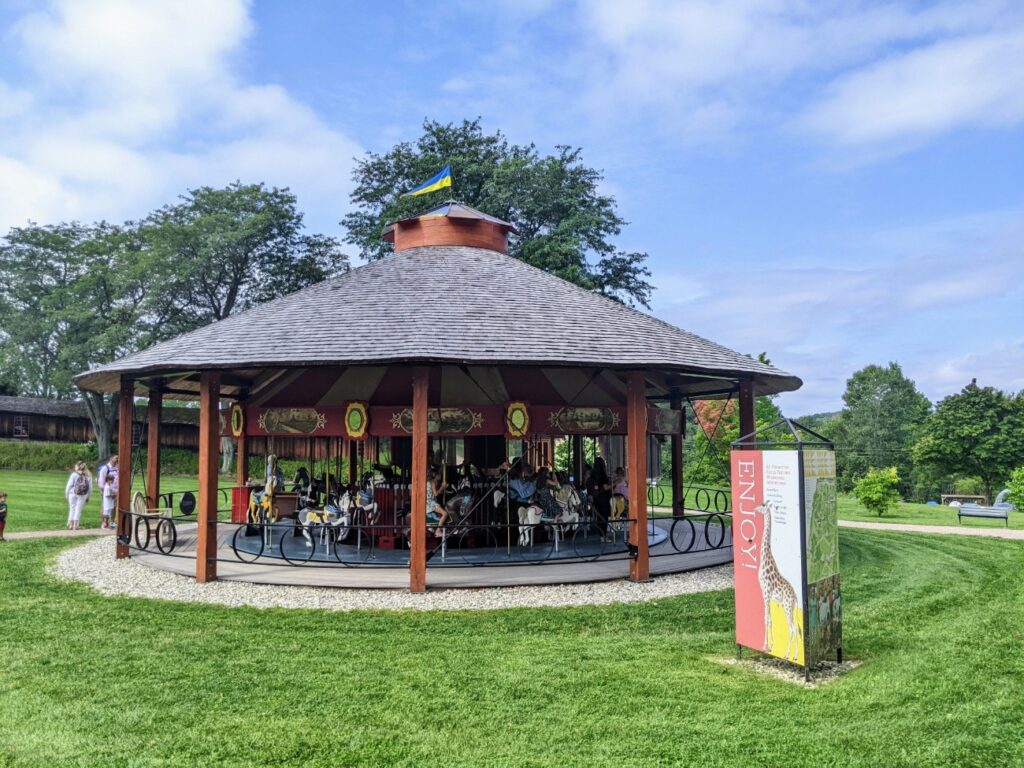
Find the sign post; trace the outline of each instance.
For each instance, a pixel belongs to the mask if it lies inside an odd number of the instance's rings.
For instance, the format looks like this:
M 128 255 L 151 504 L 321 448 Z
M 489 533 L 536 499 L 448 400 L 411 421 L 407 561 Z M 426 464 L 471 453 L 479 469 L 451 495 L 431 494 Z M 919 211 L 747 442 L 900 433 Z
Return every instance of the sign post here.
M 746 647 L 772 655 L 809 669 L 833 653 L 842 662 L 842 617 L 839 577 L 834 445 L 825 438 L 792 420 L 784 419 L 734 442 L 731 457 L 736 632 L 737 650 Z M 782 441 L 757 440 L 758 436 L 784 425 L 789 432 Z

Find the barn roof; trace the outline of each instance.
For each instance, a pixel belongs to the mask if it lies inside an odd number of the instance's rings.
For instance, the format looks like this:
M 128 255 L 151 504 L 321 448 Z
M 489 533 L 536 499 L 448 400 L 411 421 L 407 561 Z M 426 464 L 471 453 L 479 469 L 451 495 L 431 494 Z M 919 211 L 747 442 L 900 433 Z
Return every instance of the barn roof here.
M 802 386 L 799 378 L 542 271 L 512 257 L 487 249 L 454 245 L 410 248 L 76 376 L 79 387 L 97 391 L 116 391 L 120 375 L 151 376 L 208 369 L 230 370 L 408 363 L 475 365 L 594 367 L 616 369 L 641 368 L 716 378 L 751 379 L 760 393 L 788 391 Z
M 70 418 L 88 420 L 89 416 L 84 402 L 80 400 L 57 399 L 15 396 L 0 396 L 0 413 L 8 413 L 33 416 L 47 416 L 57 418 Z M 183 424 L 198 425 L 199 417 L 199 409 L 187 407 L 165 407 L 161 411 L 161 422 L 169 424 Z M 135 421 L 145 421 L 148 414 L 147 408 L 143 405 L 136 407 Z

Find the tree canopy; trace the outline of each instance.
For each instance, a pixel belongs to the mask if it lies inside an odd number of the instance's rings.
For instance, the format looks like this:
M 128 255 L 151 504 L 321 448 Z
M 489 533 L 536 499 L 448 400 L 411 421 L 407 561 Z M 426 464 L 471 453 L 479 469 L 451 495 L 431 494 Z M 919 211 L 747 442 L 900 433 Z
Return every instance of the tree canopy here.
M 901 492 L 906 494 L 909 489 L 913 465 L 911 451 L 931 410 L 931 402 L 918 391 L 914 382 L 906 377 L 898 363 L 891 362 L 886 366 L 870 365 L 854 373 L 848 381 L 843 398 L 845 405 L 836 422 L 829 423 L 830 436 L 837 442 L 837 466 L 847 487 L 855 480 L 866 475 L 869 470 L 895 467 Z
M 376 260 L 390 251 L 391 245 L 382 240 L 382 231 L 388 222 L 421 213 L 450 196 L 515 225 L 521 234 L 510 243 L 510 255 L 581 286 L 626 303 L 648 306 L 652 288 L 645 262 L 648 254 L 621 250 L 611 242 L 625 224 L 612 197 L 600 193 L 601 172 L 583 164 L 582 149 L 559 145 L 554 154 L 541 155 L 533 144 L 522 146 L 509 143 L 500 131 L 486 135 L 478 119 L 457 124 L 425 120 L 422 135 L 414 142 L 401 142 L 384 154 L 369 153 L 357 163 L 354 175 L 356 186 L 350 197 L 355 209 L 341 220 L 348 232 L 347 241 L 359 247 L 362 257 Z M 400 196 L 450 163 L 455 186 L 419 197 Z
M 234 183 L 222 189 L 206 187 L 190 190 L 180 201 L 154 212 L 138 227 L 151 267 L 158 276 L 162 289 L 150 301 L 151 339 L 166 339 L 322 280 L 348 267 L 348 261 L 334 237 L 303 234 L 303 214 L 298 211 L 296 198 L 288 189 L 268 188 L 263 185 Z
M 1024 465 L 1024 394 L 1008 395 L 992 387 L 980 387 L 974 381 L 959 393 L 948 397 L 939 402 L 913 451 L 914 460 L 932 468 L 948 477 L 973 476 L 981 478 L 990 501 L 995 487 L 1006 482 L 1014 468 Z
M 278 295 L 304 287 L 348 266 L 335 238 L 302 233 L 303 222 L 294 197 L 288 190 L 235 183 L 222 189 L 202 188 L 190 191 L 179 203 L 161 208 L 142 221 L 120 225 L 68 223 L 13 228 L 0 242 L 0 335 L 0 358 L 4 363 L 3 389 L 44 397 L 71 398 L 79 396 L 71 377 L 91 367 L 110 361 L 149 344 L 204 325 Z M 101 459 L 106 457 L 117 404 L 116 396 L 83 395 L 95 430 Z

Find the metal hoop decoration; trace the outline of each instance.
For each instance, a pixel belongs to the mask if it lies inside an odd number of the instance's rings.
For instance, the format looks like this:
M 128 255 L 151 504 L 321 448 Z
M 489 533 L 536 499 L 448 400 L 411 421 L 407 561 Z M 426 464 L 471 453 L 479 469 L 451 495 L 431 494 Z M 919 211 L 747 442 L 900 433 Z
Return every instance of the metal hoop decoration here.
M 264 536 L 261 529 L 256 540 L 256 551 L 251 551 L 244 547 L 239 548 L 239 536 L 248 537 L 246 530 L 248 526 L 240 525 L 236 529 L 232 537 L 232 549 L 237 559 L 243 562 L 255 562 L 263 555 L 265 544 Z
M 231 409 L 230 422 L 231 433 L 233 437 L 237 439 L 242 437 L 245 429 L 245 418 L 244 411 L 241 405 L 236 403 Z
M 157 526 L 155 539 L 157 547 L 161 553 L 166 555 L 171 553 L 176 546 L 177 540 L 176 526 L 172 520 L 168 518 L 162 518 Z
M 513 401 L 506 406 L 505 423 L 507 435 L 512 438 L 522 438 L 529 434 L 530 424 L 530 417 L 527 403 L 520 401 Z
M 135 520 L 134 531 L 134 535 L 136 547 L 143 550 L 148 549 L 151 535 L 148 518 L 143 516 L 137 516 Z
M 708 490 L 704 488 L 697 489 L 695 496 L 695 502 L 699 510 L 706 512 L 709 511 L 711 504 L 711 496 Z M 702 498 L 701 494 L 703 494 L 703 502 Z
M 728 512 L 728 499 L 724 491 L 720 490 L 715 492 L 714 503 L 716 512 Z
M 670 538 L 673 548 L 680 553 L 685 553 L 690 551 L 696 541 L 696 534 L 695 527 L 691 519 L 683 517 L 673 521 L 670 531 Z
M 712 513 L 704 522 L 704 537 L 706 542 L 711 549 L 717 549 L 722 546 L 725 538 L 725 523 L 724 519 L 721 515 Z M 716 541 L 712 542 L 710 533 L 710 527 L 713 520 L 717 520 L 717 524 L 718 536 Z
M 364 438 L 367 433 L 369 422 L 367 403 L 359 401 L 352 401 L 347 404 L 344 414 L 344 427 L 346 435 L 349 439 L 358 440 Z

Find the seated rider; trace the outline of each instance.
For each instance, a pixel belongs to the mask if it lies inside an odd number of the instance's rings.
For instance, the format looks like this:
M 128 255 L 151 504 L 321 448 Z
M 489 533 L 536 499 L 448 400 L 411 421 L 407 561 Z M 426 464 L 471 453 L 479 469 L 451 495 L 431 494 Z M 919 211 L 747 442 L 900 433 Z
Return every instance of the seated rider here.
M 554 473 L 550 472 L 546 466 L 538 471 L 536 478 L 536 502 L 541 507 L 543 519 L 557 519 L 563 511 L 558 502 L 556 495 L 560 489 L 560 485 Z
M 436 469 L 432 467 L 428 472 L 427 476 L 426 499 L 426 517 L 428 525 L 435 525 L 435 537 L 443 536 L 442 528 L 448 516 L 448 510 L 440 503 L 439 499 L 447 486 Z

